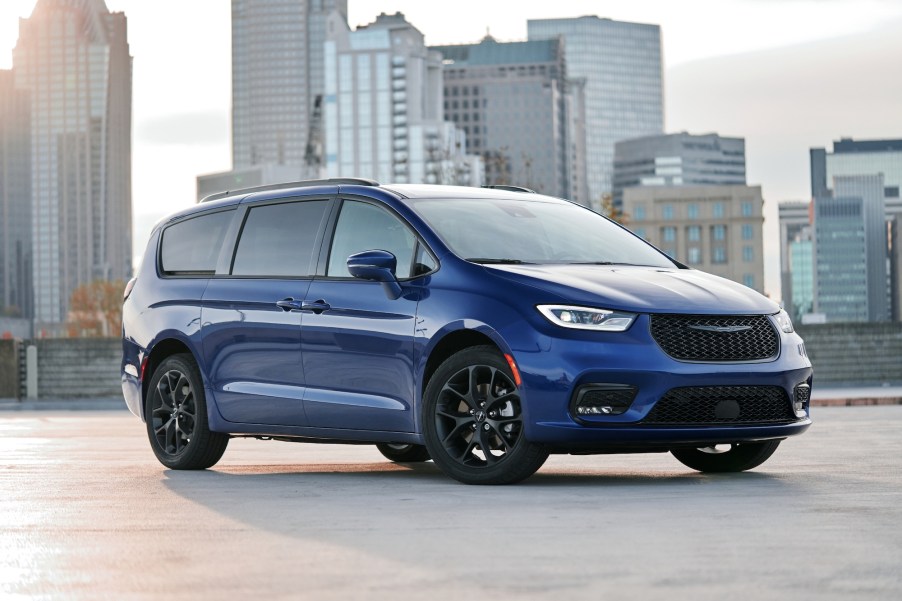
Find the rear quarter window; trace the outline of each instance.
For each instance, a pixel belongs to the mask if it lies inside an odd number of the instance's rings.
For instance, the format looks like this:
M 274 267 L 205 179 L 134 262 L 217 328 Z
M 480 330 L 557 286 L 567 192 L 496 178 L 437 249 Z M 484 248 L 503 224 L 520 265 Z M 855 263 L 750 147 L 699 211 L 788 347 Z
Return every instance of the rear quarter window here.
M 189 218 L 169 226 L 163 231 L 161 243 L 160 258 L 161 271 L 168 275 L 214 275 L 223 239 L 234 214 L 234 209 L 205 214 Z

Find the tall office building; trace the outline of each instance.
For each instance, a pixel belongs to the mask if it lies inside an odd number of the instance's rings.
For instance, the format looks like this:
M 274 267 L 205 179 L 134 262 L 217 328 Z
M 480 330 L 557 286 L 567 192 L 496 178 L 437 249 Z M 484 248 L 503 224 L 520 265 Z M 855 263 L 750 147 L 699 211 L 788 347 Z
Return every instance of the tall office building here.
M 77 286 L 99 279 L 127 279 L 132 272 L 131 215 L 131 67 L 125 14 L 109 12 L 103 0 L 38 0 L 31 17 L 20 21 L 19 39 L 13 55 L 15 87 L 29 94 L 31 123 L 31 226 L 35 329 L 50 332 L 67 318 L 70 295 Z
M 725 185 L 746 185 L 745 142 L 743 138 L 724 137 L 714 134 L 693 135 L 686 132 L 651 136 L 620 141 L 615 144 L 613 186 L 613 200 L 618 207 L 622 202 L 623 190 L 628 187 L 638 186 Z
M 822 148 L 810 148 L 812 198 L 822 198 L 830 196 L 833 192 L 832 183 L 835 176 L 882 174 L 884 179 L 884 198 L 889 199 L 899 199 L 902 188 L 902 139 L 872 140 L 854 140 L 847 137 L 833 142 L 833 152 L 828 152 Z
M 597 205 L 602 195 L 613 191 L 614 144 L 620 140 L 662 133 L 664 129 L 663 87 L 661 34 L 659 26 L 615 21 L 594 16 L 528 21 L 528 36 L 530 40 L 547 39 L 562 36 L 565 41 L 568 77 L 585 79 L 588 188 L 593 204 Z
M 630 217 L 630 228 L 636 233 L 684 264 L 743 284 L 760 292 L 764 292 L 763 233 L 763 200 L 760 186 L 656 186 L 627 188 L 624 193 L 623 209 Z
M 486 183 L 521 185 L 546 194 L 568 198 L 577 202 L 588 203 L 585 167 L 585 135 L 582 97 L 572 99 L 571 94 L 584 94 L 584 87 L 578 83 L 568 87 L 563 41 L 559 39 L 501 43 L 488 36 L 476 44 L 431 47 L 443 55 L 444 99 L 444 117 L 465 131 L 468 152 L 483 156 L 486 168 Z
M 885 182 L 882 175 L 833 176 L 832 196 L 814 199 L 816 288 L 815 311 L 824 314 L 827 320 L 833 322 L 888 321 L 892 316 L 891 293 L 888 280 L 887 233 L 884 193 Z
M 316 175 L 316 156 L 307 157 L 307 149 L 314 120 L 317 101 L 323 95 L 323 50 L 327 17 L 335 11 L 346 21 L 347 0 L 232 0 L 232 132 L 233 170 L 264 164 L 295 167 L 299 178 Z
M 467 155 L 463 132 L 444 120 L 442 114 L 442 56 L 425 46 L 422 34 L 399 13 L 389 15 L 382 13 L 375 21 L 352 32 L 343 20 L 334 15 L 329 19 L 325 56 L 325 94 L 324 98 L 326 173 L 329 177 L 357 176 L 401 183 L 436 183 L 477 185 L 482 181 L 479 157 Z
M 809 202 L 784 202 L 779 205 L 780 246 L 781 268 L 781 288 L 784 307 L 793 320 L 800 323 L 814 311 L 814 296 L 815 292 L 812 215 L 813 205 Z
M 30 108 L 28 94 L 15 89 L 12 71 L 0 71 L 0 316 L 31 318 L 32 312 L 31 211 L 31 186 L 30 163 L 31 156 L 30 123 Z

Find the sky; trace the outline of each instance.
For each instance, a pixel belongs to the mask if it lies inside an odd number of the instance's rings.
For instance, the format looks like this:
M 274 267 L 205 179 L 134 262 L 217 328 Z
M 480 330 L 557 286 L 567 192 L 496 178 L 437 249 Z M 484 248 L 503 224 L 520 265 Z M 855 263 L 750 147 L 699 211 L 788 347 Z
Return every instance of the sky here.
M 352 27 L 371 22 L 378 13 L 400 11 L 425 34 L 427 44 L 472 43 L 489 33 L 501 42 L 526 39 L 527 19 L 595 15 L 619 20 L 659 24 L 662 30 L 665 76 L 665 127 L 667 132 L 715 133 L 746 138 L 748 184 L 761 185 L 765 199 L 765 290 L 779 299 L 779 251 L 777 203 L 809 198 L 808 148 L 828 147 L 839 137 L 902 139 L 902 0 L 554 0 L 456 0 L 452 3 L 422 0 L 349 0 L 349 22 Z M 133 185 L 135 255 L 141 255 L 151 227 L 160 217 L 194 203 L 196 175 L 230 169 L 230 0 L 105 0 L 110 10 L 126 12 L 134 66 L 133 111 Z M 18 18 L 29 16 L 36 0 L 0 0 L 0 68 L 9 68 L 18 33 Z

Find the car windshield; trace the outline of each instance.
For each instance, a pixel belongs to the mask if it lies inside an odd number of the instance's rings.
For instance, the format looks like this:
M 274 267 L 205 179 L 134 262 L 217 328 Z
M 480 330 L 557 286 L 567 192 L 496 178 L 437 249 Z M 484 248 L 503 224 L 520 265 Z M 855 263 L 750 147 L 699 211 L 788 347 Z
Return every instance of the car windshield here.
M 674 263 L 653 247 L 592 211 L 568 202 L 544 200 L 478 199 L 412 199 L 414 208 L 442 238 L 455 254 L 470 261 L 489 264 L 544 263 L 640 265 L 660 267 L 675 267 Z

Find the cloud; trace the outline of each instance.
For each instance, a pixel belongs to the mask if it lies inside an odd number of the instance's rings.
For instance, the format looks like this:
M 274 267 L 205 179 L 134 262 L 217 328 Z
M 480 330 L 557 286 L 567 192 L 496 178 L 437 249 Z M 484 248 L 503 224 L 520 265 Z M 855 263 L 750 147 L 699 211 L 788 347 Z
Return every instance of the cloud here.
M 211 111 L 176 114 L 146 119 L 138 123 L 136 128 L 137 138 L 142 142 L 153 145 L 213 146 L 228 145 L 230 132 L 229 117 L 226 113 Z

